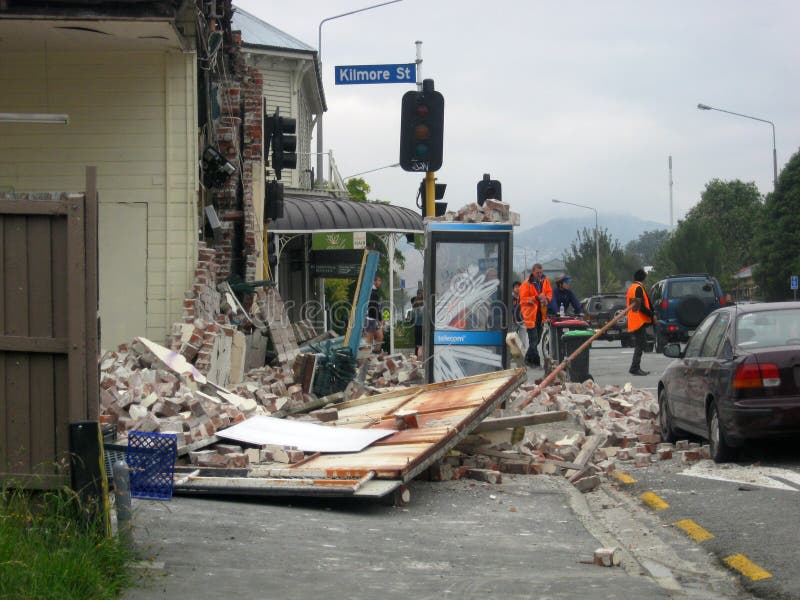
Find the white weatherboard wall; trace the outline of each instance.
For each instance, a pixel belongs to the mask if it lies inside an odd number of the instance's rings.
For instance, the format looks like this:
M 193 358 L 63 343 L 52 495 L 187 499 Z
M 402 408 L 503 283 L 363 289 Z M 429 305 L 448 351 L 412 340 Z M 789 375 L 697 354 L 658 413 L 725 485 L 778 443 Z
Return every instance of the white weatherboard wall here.
M 100 314 L 117 319 L 130 309 L 131 320 L 103 327 L 102 348 L 112 348 L 137 336 L 164 341 L 172 322 L 180 319 L 184 294 L 191 286 L 196 257 L 197 149 L 197 90 L 194 52 L 156 51 L 38 52 L 4 52 L 0 58 L 0 112 L 31 112 L 68 113 L 70 125 L 0 123 L 0 188 L 28 191 L 83 191 L 85 166 L 97 165 L 100 221 L 107 228 L 100 232 Z M 126 223 L 120 205 L 146 206 L 146 211 L 133 211 L 137 218 L 146 218 L 146 224 Z M 136 285 L 146 291 L 142 300 L 125 292 Z M 146 267 L 130 264 L 145 259 Z M 143 331 L 140 316 L 145 315 Z

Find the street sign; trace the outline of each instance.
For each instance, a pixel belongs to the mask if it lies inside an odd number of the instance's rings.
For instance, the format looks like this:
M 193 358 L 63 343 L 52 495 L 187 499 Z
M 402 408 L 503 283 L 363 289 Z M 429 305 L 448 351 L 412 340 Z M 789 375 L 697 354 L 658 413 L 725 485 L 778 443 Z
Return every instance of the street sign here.
M 792 275 L 790 278 L 790 289 L 794 290 L 798 290 L 799 286 L 798 275 Z
M 369 65 L 335 66 L 335 85 L 372 84 L 401 83 L 410 84 L 416 83 L 416 63 L 407 64 Z

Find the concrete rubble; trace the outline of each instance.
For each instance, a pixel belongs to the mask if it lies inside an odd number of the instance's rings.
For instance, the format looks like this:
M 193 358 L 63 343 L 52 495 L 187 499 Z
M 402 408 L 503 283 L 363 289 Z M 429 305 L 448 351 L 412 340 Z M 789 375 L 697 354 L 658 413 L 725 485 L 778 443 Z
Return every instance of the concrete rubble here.
M 247 469 L 255 463 L 293 464 L 304 460 L 304 453 L 289 447 L 246 448 L 221 442 L 215 434 L 223 429 L 257 415 L 300 419 L 335 425 L 338 418 L 337 403 L 423 383 L 423 363 L 411 354 L 370 354 L 359 359 L 356 376 L 343 391 L 319 399 L 312 390 L 317 355 L 301 352 L 299 344 L 331 337 L 327 332 L 319 336 L 309 321 L 292 322 L 275 289 L 255 289 L 244 308 L 228 284 L 216 282 L 214 251 L 201 245 L 194 286 L 184 301 L 184 321 L 175 324 L 166 349 L 140 337 L 101 358 L 101 421 L 114 424 L 122 444 L 129 430 L 177 434 L 180 461 L 203 468 Z M 683 440 L 674 445 L 662 443 L 658 432 L 656 399 L 647 391 L 633 388 L 630 384 L 600 387 L 591 380 L 581 383 L 559 382 L 541 390 L 534 382 L 521 385 L 509 400 L 456 448 L 428 470 L 427 476 L 434 481 L 465 477 L 496 484 L 501 483 L 503 474 L 547 474 L 565 477 L 582 492 L 591 491 L 618 469 L 646 466 L 655 461 L 676 459 L 686 463 L 708 457 L 708 448 Z M 437 219 L 470 222 L 509 222 L 517 218 L 506 203 L 489 200 L 481 207 L 473 203 Z M 504 419 L 519 415 L 525 425 L 506 426 Z M 274 355 L 267 354 L 268 340 Z M 397 422 L 399 430 L 410 425 Z
M 510 210 L 510 205 L 503 201 L 488 199 L 482 207 L 476 203 L 471 203 L 464 206 L 456 211 L 447 211 L 442 217 L 426 217 L 425 221 L 478 223 L 484 222 L 495 223 L 509 223 L 516 226 L 520 225 L 520 214 Z

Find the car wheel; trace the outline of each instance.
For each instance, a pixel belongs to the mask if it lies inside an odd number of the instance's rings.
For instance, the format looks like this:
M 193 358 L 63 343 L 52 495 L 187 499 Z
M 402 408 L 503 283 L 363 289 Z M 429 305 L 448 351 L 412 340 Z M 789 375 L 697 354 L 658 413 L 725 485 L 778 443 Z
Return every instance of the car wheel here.
M 654 351 L 655 343 L 653 342 L 647 342 L 644 347 L 644 351 L 648 353 L 652 353 Z
M 676 315 L 679 322 L 684 326 L 690 329 L 694 329 L 702 322 L 706 315 L 706 307 L 702 300 L 695 296 L 690 296 L 683 299 L 676 307 Z
M 735 451 L 728 443 L 720 419 L 716 403 L 713 401 L 709 408 L 707 419 L 709 441 L 711 458 L 717 463 L 729 462 L 734 456 Z
M 670 414 L 667 400 L 667 396 L 665 388 L 662 388 L 659 392 L 658 396 L 659 412 L 659 423 L 660 435 L 663 442 L 674 443 L 678 438 L 677 434 L 672 424 L 672 418 Z

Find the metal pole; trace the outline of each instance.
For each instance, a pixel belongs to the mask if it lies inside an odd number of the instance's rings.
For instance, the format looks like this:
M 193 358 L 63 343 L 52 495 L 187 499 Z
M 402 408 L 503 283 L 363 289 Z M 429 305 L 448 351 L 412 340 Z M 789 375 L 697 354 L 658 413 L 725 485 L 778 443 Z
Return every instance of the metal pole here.
M 599 296 L 601 293 L 601 283 L 600 260 L 599 240 L 598 217 L 598 211 L 595 209 L 593 209 L 595 213 L 595 235 L 596 257 L 597 292 Z
M 388 241 L 389 261 L 389 338 L 389 353 L 394 355 L 395 349 L 395 330 L 394 317 L 395 313 L 394 306 L 394 261 L 395 239 L 395 235 L 390 232 Z
M 435 176 L 434 172 L 426 172 L 425 183 L 425 215 L 431 217 L 435 216 Z
M 669 203 L 670 225 L 670 232 L 674 229 L 673 202 L 673 186 L 672 163 L 672 157 L 670 154 L 668 163 L 669 165 Z
M 423 63 L 422 54 L 422 44 L 423 42 L 419 40 L 415 42 L 416 48 L 416 58 L 415 65 L 416 63 L 417 90 L 421 92 L 422 90 L 422 61 Z
M 770 124 L 772 128 L 773 140 L 773 156 L 774 190 L 777 189 L 778 170 L 777 169 L 776 141 L 775 126 L 773 122 L 769 120 L 723 109 L 716 108 L 702 103 L 698 103 L 697 108 L 701 110 L 712 110 L 746 118 Z

